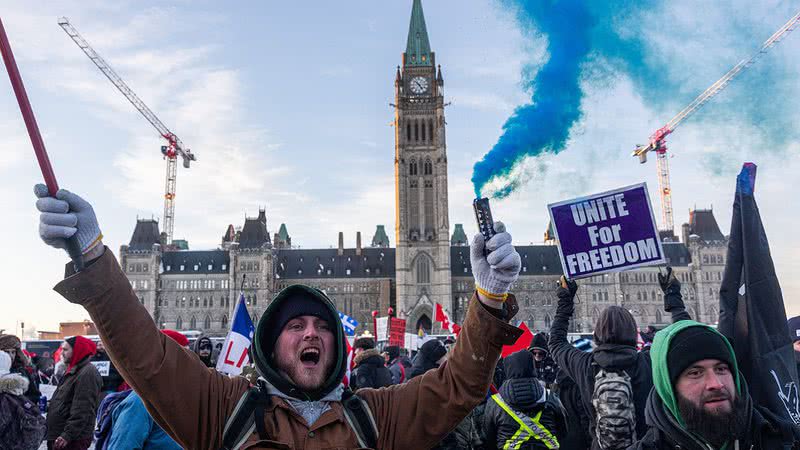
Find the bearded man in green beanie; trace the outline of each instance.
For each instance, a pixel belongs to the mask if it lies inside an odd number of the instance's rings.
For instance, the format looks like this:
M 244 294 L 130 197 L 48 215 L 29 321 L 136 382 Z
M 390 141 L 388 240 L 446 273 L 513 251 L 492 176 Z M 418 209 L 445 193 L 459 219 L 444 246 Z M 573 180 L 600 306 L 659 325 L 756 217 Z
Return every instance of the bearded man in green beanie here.
M 738 371 L 736 356 L 730 342 L 713 327 L 690 320 L 684 320 L 675 323 L 656 334 L 651 350 L 654 389 L 650 393 L 646 410 L 647 434 L 631 448 L 637 450 L 716 450 L 761 449 L 766 450 L 795 449 L 800 443 L 800 434 L 796 427 L 777 418 L 767 409 L 754 405 L 748 393 L 747 383 Z
M 77 240 L 86 267 L 79 271 L 68 264 L 65 278 L 54 288 L 66 299 L 87 309 L 115 366 L 141 398 L 154 420 L 182 447 L 194 450 L 247 449 L 330 449 L 334 448 L 419 449 L 431 448 L 460 423 L 485 397 L 503 346 L 513 344 L 523 332 L 507 322 L 518 312 L 517 302 L 508 291 L 520 273 L 521 261 L 502 222 L 495 223 L 496 234 L 487 241 L 478 233 L 471 243 L 470 259 L 477 289 L 468 308 L 460 336 L 446 363 L 403 384 L 381 389 L 363 389 L 352 395 L 342 385 L 347 362 L 346 338 L 335 306 L 322 291 L 306 285 L 289 286 L 274 298 L 256 325 L 251 351 L 259 378 L 255 388 L 243 377 L 229 377 L 205 366 L 196 355 L 158 331 L 155 323 L 139 300 L 110 250 L 102 244 L 102 235 L 92 206 L 79 196 L 61 189 L 51 198 L 44 184 L 35 187 L 40 218 L 39 234 L 46 244 L 64 250 L 68 238 Z

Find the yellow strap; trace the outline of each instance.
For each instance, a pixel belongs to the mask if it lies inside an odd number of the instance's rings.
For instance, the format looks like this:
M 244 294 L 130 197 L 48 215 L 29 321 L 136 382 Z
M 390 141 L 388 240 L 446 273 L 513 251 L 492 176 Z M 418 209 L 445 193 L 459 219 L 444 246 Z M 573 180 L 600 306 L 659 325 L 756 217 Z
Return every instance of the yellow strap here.
M 506 300 L 508 296 L 508 293 L 501 294 L 497 294 L 491 293 L 482 288 L 476 283 L 475 287 L 478 292 L 485 297 L 491 300 L 498 301 L 502 302 Z
M 546 445 L 548 449 L 559 449 L 560 445 L 556 437 L 539 422 L 542 412 L 541 410 L 532 418 L 528 418 L 532 421 L 534 430 L 526 423 L 504 402 L 499 394 L 493 394 L 492 399 L 521 426 L 514 436 L 506 442 L 504 449 L 519 449 L 522 443 L 526 441 L 532 436 L 541 441 Z M 529 434 L 518 442 L 514 442 L 518 439 L 522 430 L 524 430 Z

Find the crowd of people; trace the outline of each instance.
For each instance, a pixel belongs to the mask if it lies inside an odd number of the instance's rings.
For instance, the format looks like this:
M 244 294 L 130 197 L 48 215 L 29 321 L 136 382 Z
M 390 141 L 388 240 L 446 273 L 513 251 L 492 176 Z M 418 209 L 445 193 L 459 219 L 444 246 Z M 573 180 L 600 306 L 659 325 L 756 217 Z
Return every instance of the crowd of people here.
M 669 268 L 659 275 L 665 309 L 673 323 L 662 330 L 641 327 L 626 308 L 611 305 L 603 310 L 595 322 L 591 344 L 569 341 L 567 331 L 574 312 L 578 282 L 563 278 L 553 294 L 557 304 L 551 329 L 537 331 L 528 347 L 500 358 L 504 348 L 516 344 L 523 331 L 512 325 L 518 307 L 510 288 L 518 276 L 522 262 L 503 223 L 497 223 L 491 240 L 477 234 L 469 246 L 475 291 L 459 334 L 446 340 L 430 339 L 414 350 L 380 345 L 365 335 L 352 342 L 352 356 L 335 306 L 321 290 L 295 284 L 278 293 L 256 325 L 249 354 L 251 362 L 239 377 L 215 371 L 215 347 L 207 336 L 192 343 L 176 330 L 159 330 L 137 298 L 111 251 L 103 245 L 99 225 L 89 202 L 63 189 L 51 198 L 42 185 L 36 187 L 42 240 L 57 248 L 66 248 L 66 239 L 76 239 L 82 251 L 82 267 L 68 264 L 66 278 L 54 287 L 65 299 L 85 307 L 99 330 L 99 343 L 78 335 L 65 339 L 56 355 L 26 354 L 16 336 L 0 335 L 0 449 L 35 449 L 44 439 L 48 449 L 109 449 L 364 448 L 644 450 L 800 449 L 800 432 L 790 407 L 798 408 L 796 369 L 792 361 L 789 395 L 782 396 L 788 415 L 749 393 L 765 381 L 742 375 L 743 358 L 721 320 L 720 329 L 692 320 L 683 302 L 680 282 Z M 800 317 L 787 324 L 788 333 L 769 336 L 774 342 L 793 341 L 800 362 Z M 56 386 L 49 402 L 42 402 L 42 385 Z M 773 371 L 781 396 L 784 388 Z

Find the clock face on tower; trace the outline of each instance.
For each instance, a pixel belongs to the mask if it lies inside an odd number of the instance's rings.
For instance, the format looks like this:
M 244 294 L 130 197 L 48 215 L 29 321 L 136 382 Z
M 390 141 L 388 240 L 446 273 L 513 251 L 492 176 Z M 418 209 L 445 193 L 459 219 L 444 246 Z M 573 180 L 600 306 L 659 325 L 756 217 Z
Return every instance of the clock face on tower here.
M 427 91 L 429 84 L 427 78 L 421 76 L 417 76 L 412 79 L 410 83 L 410 87 L 411 91 L 415 94 L 421 94 Z

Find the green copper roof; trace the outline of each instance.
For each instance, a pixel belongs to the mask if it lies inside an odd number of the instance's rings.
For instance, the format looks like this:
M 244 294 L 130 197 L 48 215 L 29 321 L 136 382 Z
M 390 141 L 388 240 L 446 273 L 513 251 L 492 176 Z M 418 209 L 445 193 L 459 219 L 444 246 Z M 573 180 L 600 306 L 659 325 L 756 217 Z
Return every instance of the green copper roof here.
M 421 2 L 421 0 L 413 0 L 412 11 L 407 42 L 405 66 L 431 66 L 431 51 L 423 12 Z
M 455 224 L 455 229 L 451 238 L 451 245 L 468 245 L 468 240 L 462 224 Z
M 374 237 L 373 236 L 371 247 L 389 247 L 390 244 L 389 239 L 386 233 L 383 225 L 377 225 L 376 231 Z
M 283 222 L 280 226 L 278 234 L 280 238 L 281 239 L 285 241 L 288 239 L 288 232 L 286 227 L 284 223 Z
M 176 248 L 180 250 L 187 250 L 189 249 L 189 245 L 187 240 L 181 239 L 174 239 L 172 243 L 175 247 Z

